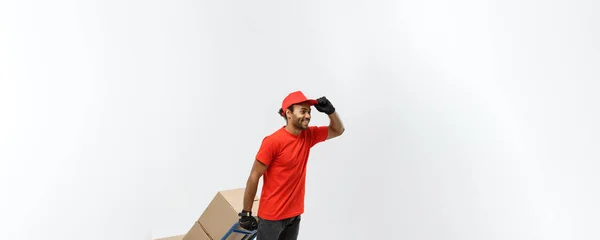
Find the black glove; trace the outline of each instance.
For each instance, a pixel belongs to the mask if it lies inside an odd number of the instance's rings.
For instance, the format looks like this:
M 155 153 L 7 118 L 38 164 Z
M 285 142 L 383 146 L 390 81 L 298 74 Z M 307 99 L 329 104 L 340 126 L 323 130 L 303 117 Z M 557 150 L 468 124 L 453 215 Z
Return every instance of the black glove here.
M 315 106 L 316 109 L 320 112 L 327 113 L 325 114 L 329 115 L 335 112 L 335 109 L 331 102 L 324 96 L 322 97 L 317 99 L 317 103 L 318 102 Z
M 252 212 L 246 211 L 243 210 L 242 212 L 238 214 L 240 216 L 239 223 L 240 227 L 241 227 L 247 230 L 252 231 L 256 230 L 258 227 L 258 223 L 256 219 L 252 216 Z

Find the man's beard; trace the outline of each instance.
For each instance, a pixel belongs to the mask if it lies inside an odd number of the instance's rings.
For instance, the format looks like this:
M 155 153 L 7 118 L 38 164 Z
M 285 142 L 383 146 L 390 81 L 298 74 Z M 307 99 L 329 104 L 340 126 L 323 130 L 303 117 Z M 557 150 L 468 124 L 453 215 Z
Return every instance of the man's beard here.
M 306 126 L 303 126 L 303 120 L 299 120 L 297 121 L 296 121 L 294 125 L 295 125 L 296 128 L 301 129 L 308 129 L 308 125 L 310 122 L 308 119 L 307 124 Z

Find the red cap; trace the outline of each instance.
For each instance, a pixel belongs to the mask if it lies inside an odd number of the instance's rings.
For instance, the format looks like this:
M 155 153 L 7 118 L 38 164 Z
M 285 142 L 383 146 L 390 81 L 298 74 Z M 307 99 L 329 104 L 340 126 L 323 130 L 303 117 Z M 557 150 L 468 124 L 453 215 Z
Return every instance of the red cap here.
M 282 103 L 281 114 L 283 117 L 285 113 L 285 109 L 294 104 L 305 102 L 308 102 L 311 106 L 317 104 L 317 100 L 312 99 L 308 99 L 301 91 L 296 91 L 287 95 L 287 96 Z

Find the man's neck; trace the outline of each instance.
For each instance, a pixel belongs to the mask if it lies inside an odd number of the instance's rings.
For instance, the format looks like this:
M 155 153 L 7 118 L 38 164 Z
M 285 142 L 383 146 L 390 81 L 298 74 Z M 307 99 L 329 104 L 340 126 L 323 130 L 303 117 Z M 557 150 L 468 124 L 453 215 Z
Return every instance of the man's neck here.
M 297 136 L 298 135 L 300 134 L 302 130 L 294 127 L 293 125 L 286 125 L 285 128 L 285 130 L 292 134 Z

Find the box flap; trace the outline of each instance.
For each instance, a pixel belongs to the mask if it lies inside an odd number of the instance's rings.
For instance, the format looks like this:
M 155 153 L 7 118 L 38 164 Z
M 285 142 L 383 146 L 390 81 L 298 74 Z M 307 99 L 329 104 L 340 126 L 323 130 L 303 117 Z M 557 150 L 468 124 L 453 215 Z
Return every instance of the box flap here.
M 239 189 L 235 189 L 219 191 L 218 194 L 222 195 L 223 199 L 230 204 L 230 205 L 234 210 L 236 212 L 241 212 L 243 208 L 243 204 L 245 191 L 245 188 L 237 188 Z M 254 199 L 255 202 L 259 200 L 259 194 L 257 193 Z M 256 206 L 256 203 L 252 204 Z

